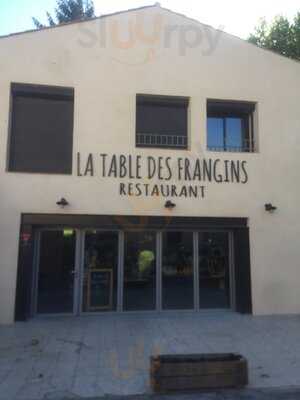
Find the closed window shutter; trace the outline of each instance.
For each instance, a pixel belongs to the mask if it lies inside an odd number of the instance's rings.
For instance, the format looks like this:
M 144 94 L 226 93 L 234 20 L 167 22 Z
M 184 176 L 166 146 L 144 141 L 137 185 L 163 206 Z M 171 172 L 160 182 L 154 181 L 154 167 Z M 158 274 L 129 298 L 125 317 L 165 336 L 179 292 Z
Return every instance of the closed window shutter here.
M 145 95 L 137 95 L 136 102 L 136 125 L 137 145 L 155 147 L 162 147 L 167 146 L 177 148 L 175 147 L 187 148 L 188 124 L 188 109 L 189 99 L 185 97 Z
M 150 134 L 170 135 L 185 136 L 187 135 L 187 110 L 185 106 L 175 105 L 164 105 L 142 104 L 137 106 L 137 133 Z
M 30 92 L 30 85 L 26 85 L 26 91 L 18 91 L 18 86 L 15 84 L 13 89 L 10 145 L 9 164 L 9 170 L 16 172 L 49 173 L 58 174 L 72 174 L 72 168 L 73 126 L 73 95 L 66 96 L 60 93 L 47 93 L 46 87 L 43 93 Z

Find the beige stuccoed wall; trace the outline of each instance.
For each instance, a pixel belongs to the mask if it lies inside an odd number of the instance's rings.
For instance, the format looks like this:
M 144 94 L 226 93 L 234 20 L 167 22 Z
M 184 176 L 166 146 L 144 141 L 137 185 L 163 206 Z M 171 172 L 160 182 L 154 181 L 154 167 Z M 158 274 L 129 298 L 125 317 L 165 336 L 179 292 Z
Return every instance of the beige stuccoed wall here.
M 18 251 L 18 238 L 21 213 L 133 214 L 164 215 L 168 213 L 163 206 L 164 199 L 120 197 L 118 193 L 118 180 L 76 176 L 76 155 L 79 151 L 84 158 L 88 153 L 131 154 L 195 158 L 206 157 L 235 160 L 247 160 L 248 184 L 206 183 L 205 199 L 176 199 L 177 206 L 171 213 L 176 216 L 249 217 L 253 303 L 254 314 L 289 313 L 300 313 L 300 221 L 299 214 L 300 192 L 299 178 L 300 162 L 300 64 L 255 47 L 227 34 L 216 32 L 205 26 L 157 7 L 153 7 L 133 13 L 122 14 L 98 20 L 4 38 L 0 40 L 0 303 L 0 324 L 13 322 Z M 6 172 L 6 151 L 8 130 L 10 81 L 75 87 L 74 156 L 73 176 L 60 176 Z M 190 150 L 184 151 L 135 149 L 135 93 L 145 93 L 190 96 Z M 206 98 L 257 101 L 257 134 L 259 151 L 254 154 L 214 153 L 206 151 Z M 113 29 L 119 29 L 124 39 L 128 34 L 128 19 L 136 23 L 136 17 L 138 22 L 146 24 L 145 32 L 151 32 L 156 21 L 160 28 L 157 40 L 150 41 L 135 33 L 133 42 L 123 47 L 114 40 Z M 177 24 L 191 42 L 193 34 L 201 34 L 204 41 L 183 51 L 175 34 L 170 48 L 165 47 L 163 39 L 166 29 Z M 72 204 L 63 211 L 54 204 L 63 195 Z M 210 47 L 207 38 L 217 36 L 217 47 L 208 55 L 202 54 Z M 272 215 L 264 211 L 265 202 L 273 202 L 279 210 Z M 106 43 L 101 45 L 100 21 L 105 21 Z M 199 31 L 186 32 L 196 27 Z

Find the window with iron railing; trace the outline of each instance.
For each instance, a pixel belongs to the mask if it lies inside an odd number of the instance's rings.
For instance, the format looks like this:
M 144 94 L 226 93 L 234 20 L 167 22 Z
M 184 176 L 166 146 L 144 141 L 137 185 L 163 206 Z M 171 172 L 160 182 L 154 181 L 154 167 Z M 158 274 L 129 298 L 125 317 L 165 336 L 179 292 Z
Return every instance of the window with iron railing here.
M 145 95 L 139 94 L 136 98 L 136 147 L 143 147 L 167 148 L 182 149 L 188 148 L 188 98 L 184 97 L 167 96 Z
M 236 152 L 255 152 L 256 148 L 254 138 L 254 121 L 255 103 L 251 102 L 225 101 L 215 100 L 207 100 L 207 148 L 211 151 Z

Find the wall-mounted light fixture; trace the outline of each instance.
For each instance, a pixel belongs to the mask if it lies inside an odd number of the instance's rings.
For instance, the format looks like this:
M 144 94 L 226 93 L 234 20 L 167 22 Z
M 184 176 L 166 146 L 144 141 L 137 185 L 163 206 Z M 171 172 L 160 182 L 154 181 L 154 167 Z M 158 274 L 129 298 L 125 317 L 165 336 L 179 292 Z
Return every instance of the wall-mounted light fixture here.
M 64 207 L 69 205 L 69 203 L 66 199 L 62 197 L 59 201 L 56 202 L 57 205 L 63 208 L 64 208 Z
M 266 204 L 265 205 L 265 210 L 269 212 L 273 212 L 278 208 L 274 206 L 273 207 L 272 203 L 268 203 Z
M 170 209 L 174 209 L 172 208 L 176 207 L 176 204 L 169 200 L 167 200 L 165 204 L 165 208 Z

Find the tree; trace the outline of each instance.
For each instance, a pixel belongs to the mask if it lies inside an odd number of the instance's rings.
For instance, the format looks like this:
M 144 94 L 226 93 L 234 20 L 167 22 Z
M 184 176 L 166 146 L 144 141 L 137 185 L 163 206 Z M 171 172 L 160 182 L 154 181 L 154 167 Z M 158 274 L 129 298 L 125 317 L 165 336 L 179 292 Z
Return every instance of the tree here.
M 94 17 L 95 15 L 93 0 L 57 0 L 57 4 L 54 12 L 56 17 L 53 17 L 48 11 L 46 14 L 48 22 L 48 26 L 53 26 L 67 22 L 88 19 Z M 46 27 L 47 25 L 42 24 L 39 20 L 33 17 L 32 19 L 34 24 L 36 28 L 40 29 Z
M 287 57 L 296 59 L 300 61 L 300 12 L 298 12 L 291 23 L 287 18 L 280 16 L 276 17 L 269 25 L 263 18 L 255 29 L 254 33 L 249 36 L 248 41 L 261 47 L 269 49 L 279 53 Z

